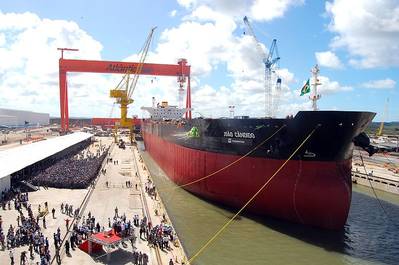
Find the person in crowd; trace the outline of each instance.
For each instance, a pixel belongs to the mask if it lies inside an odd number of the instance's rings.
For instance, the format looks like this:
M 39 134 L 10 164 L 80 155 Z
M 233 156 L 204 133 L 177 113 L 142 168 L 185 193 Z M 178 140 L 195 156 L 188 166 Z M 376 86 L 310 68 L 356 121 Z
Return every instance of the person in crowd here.
M 69 224 L 70 220 L 68 217 L 67 219 L 65 219 L 66 229 L 68 232 L 69 228 Z
M 65 251 L 66 255 L 70 256 L 70 247 L 68 239 L 65 243 Z
M 12 265 L 14 265 L 14 251 L 12 250 L 9 251 L 10 263 Z
M 60 188 L 65 188 L 80 189 L 89 187 L 93 180 L 97 177 L 99 172 L 101 172 L 101 166 L 103 161 L 108 153 L 108 149 L 101 152 L 99 156 L 94 156 L 89 154 L 85 156 L 76 156 L 75 154 L 71 154 L 57 161 L 43 170 L 38 170 L 31 178 L 30 182 L 35 185 L 42 186 Z M 68 212 L 72 215 L 71 209 L 65 205 L 65 211 Z M 64 205 L 61 205 L 61 213 L 63 211 Z

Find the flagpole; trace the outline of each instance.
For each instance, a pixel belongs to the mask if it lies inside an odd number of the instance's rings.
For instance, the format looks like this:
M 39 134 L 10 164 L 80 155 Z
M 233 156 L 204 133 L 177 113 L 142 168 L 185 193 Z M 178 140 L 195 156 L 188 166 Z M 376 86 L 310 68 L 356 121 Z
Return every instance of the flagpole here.
M 313 86 L 313 95 L 308 97 L 311 99 L 312 103 L 312 107 L 313 111 L 317 111 L 318 110 L 317 103 L 317 99 L 318 101 L 321 97 L 322 96 L 317 93 L 317 86 L 321 84 L 318 79 L 318 75 L 320 71 L 320 70 L 317 64 L 311 70 L 312 75 L 313 79 L 312 88 Z

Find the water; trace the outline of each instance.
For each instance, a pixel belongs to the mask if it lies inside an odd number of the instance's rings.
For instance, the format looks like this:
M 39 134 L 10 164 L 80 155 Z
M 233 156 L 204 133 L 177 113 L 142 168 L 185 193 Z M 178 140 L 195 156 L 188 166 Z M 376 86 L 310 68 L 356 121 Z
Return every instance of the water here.
M 272 264 L 281 265 L 342 264 L 382 264 L 395 265 L 399 264 L 399 196 L 378 192 L 382 204 L 390 218 L 385 215 L 369 188 L 354 185 L 352 203 L 347 223 L 342 231 L 326 231 L 286 222 L 269 218 L 261 218 L 245 215 L 234 221 L 193 263 L 197 265 L 232 265 L 236 264 L 245 265 Z M 171 191 L 175 186 L 156 165 L 146 152 L 141 152 L 149 168 L 175 227 L 189 257 L 193 256 L 234 214 L 234 210 L 223 208 L 201 199 L 181 189 Z

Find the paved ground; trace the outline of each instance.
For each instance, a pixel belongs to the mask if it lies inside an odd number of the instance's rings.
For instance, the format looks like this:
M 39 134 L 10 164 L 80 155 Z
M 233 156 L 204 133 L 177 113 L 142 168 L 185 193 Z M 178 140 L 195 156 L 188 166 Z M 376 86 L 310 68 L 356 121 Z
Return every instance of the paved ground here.
M 36 192 L 29 193 L 29 201 L 32 206 L 32 210 L 37 216 L 39 203 L 43 208 L 45 202 L 48 202 L 50 212 L 52 208 L 56 209 L 55 219 L 51 218 L 51 213 L 46 216 L 46 224 L 47 228 L 43 229 L 42 221 L 38 222 L 42 229 L 42 233 L 49 238 L 51 253 L 54 253 L 53 240 L 53 233 L 60 227 L 62 237 L 66 231 L 65 221 L 68 217 L 65 215 L 60 213 L 60 204 L 67 201 L 73 205 L 79 205 L 83 198 L 86 190 L 79 190 L 57 189 L 50 188 L 47 190 L 42 189 Z M 2 216 L 5 235 L 10 224 L 16 227 L 17 212 L 12 205 L 12 210 L 0 210 L 0 215 Z M 10 264 L 9 254 L 9 250 L 0 251 L 0 265 Z M 18 248 L 14 249 L 14 255 L 16 260 L 16 264 L 19 264 L 19 258 L 22 251 L 28 251 L 28 246 Z M 39 259 L 38 255 L 34 255 L 36 259 L 32 260 L 32 264 L 36 264 Z M 27 211 L 24 209 L 24 215 L 27 216 Z
M 82 216 L 87 216 L 89 210 L 102 227 L 108 228 L 108 218 L 113 218 L 115 206 L 120 214 L 126 213 L 127 219 L 132 219 L 133 215 L 137 214 L 142 218 L 145 214 L 151 221 L 154 226 L 160 223 L 164 213 L 168 221 L 169 219 L 161 201 L 157 195 L 157 201 L 149 196 L 145 191 L 145 183 L 150 177 L 146 167 L 140 160 L 137 149 L 129 146 L 124 150 L 114 145 L 110 156 L 119 162 L 116 166 L 112 163 L 105 164 L 106 173 L 99 176 L 97 183 L 91 194 L 84 212 Z M 56 218 L 52 219 L 51 214 L 46 217 L 47 229 L 42 229 L 50 242 L 51 254 L 54 255 L 53 234 L 59 226 L 63 237 L 66 231 L 65 224 L 66 215 L 60 213 L 60 205 L 64 202 L 70 203 L 75 207 L 80 205 L 88 190 L 43 189 L 29 194 L 29 200 L 32 205 L 32 209 L 37 213 L 38 205 L 48 201 L 49 209 L 56 208 Z M 71 256 L 69 257 L 62 253 L 62 264 L 95 264 L 99 263 L 110 264 L 131 264 L 133 250 L 131 244 L 112 252 L 108 260 L 105 254 L 98 256 L 91 256 L 78 249 L 71 251 Z M 162 264 L 167 265 L 172 258 L 176 265 L 186 260 L 184 252 L 177 241 L 170 251 L 164 252 L 154 248 L 149 248 L 146 241 L 140 239 L 138 235 L 138 229 L 135 230 L 137 238 L 135 245 L 136 251 L 146 252 L 149 257 L 149 265 Z M 3 218 L 3 227 L 8 227 L 11 223 L 15 226 L 17 212 L 13 209 L 5 211 L 0 210 L 0 214 Z M 0 251 L 0 265 L 9 264 L 8 250 Z M 15 249 L 16 264 L 18 264 L 20 253 L 28 248 L 26 247 Z M 101 138 L 102 144 L 111 144 L 111 138 Z M 132 188 L 127 188 L 125 183 L 130 180 L 132 184 Z M 34 264 L 37 260 L 30 261 Z M 158 215 L 154 214 L 157 209 Z
M 112 219 L 114 215 L 115 207 L 118 207 L 119 214 L 126 214 L 127 219 L 133 219 L 134 214 L 138 214 L 142 219 L 144 213 L 142 200 L 141 196 L 140 187 L 135 188 L 135 184 L 139 183 L 139 179 L 135 176 L 133 169 L 134 163 L 130 147 L 128 147 L 124 150 L 115 146 L 110 154 L 113 160 L 117 160 L 119 164 L 108 163 L 105 167 L 107 171 L 105 175 L 100 176 L 83 215 L 86 217 L 89 211 L 93 214 L 101 225 L 108 229 L 108 218 Z M 94 264 L 97 262 L 106 262 L 106 256 L 96 259 L 79 250 L 72 253 L 72 257 L 63 257 L 63 264 Z M 132 248 L 129 243 L 127 248 L 123 248 L 112 253 L 108 264 L 124 264 L 129 263 L 132 259 Z M 146 243 L 138 239 L 136 242 L 137 251 L 146 252 L 150 257 L 150 264 L 158 264 L 151 262 L 155 260 L 155 256 L 151 252 Z M 126 188 L 126 182 L 130 180 L 133 183 L 132 188 Z M 106 182 L 109 183 L 107 188 Z
M 64 236 L 66 232 L 65 220 L 68 219 L 72 220 L 72 218 L 66 215 L 61 213 L 60 208 L 61 204 L 64 203 L 72 204 L 74 208 L 79 206 L 88 190 L 86 189 L 73 190 L 65 189 L 59 189 L 51 188 L 47 189 L 41 188 L 38 192 L 29 192 L 29 203 L 31 204 L 32 210 L 35 216 L 38 214 L 39 203 L 43 209 L 46 201 L 50 212 L 46 217 L 46 227 L 44 230 L 42 219 L 40 219 L 39 224 L 42 229 L 42 233 L 49 239 L 51 255 L 55 253 L 53 238 L 53 233 L 60 227 L 62 236 Z M 11 210 L 6 210 L 0 209 L 0 215 L 2 216 L 4 233 L 7 234 L 7 230 L 10 225 L 17 226 L 17 213 L 12 202 L 11 204 Z M 1 265 L 10 263 L 9 255 L 9 251 L 5 250 L 0 251 L 0 263 Z M 26 246 L 14 249 L 14 256 L 17 262 L 15 263 L 19 263 L 20 258 L 20 253 L 23 251 L 28 251 L 28 247 Z M 98 143 L 94 143 L 89 147 L 90 151 L 95 153 L 98 148 L 99 148 Z M 40 260 L 39 259 L 38 255 L 35 255 L 35 259 L 29 261 L 33 264 Z M 51 211 L 53 208 L 56 210 L 55 219 L 52 218 Z M 27 211 L 23 208 L 24 215 L 28 216 Z
M 157 198 L 152 198 L 145 193 L 146 203 L 148 210 L 148 216 L 152 221 L 153 224 L 159 224 L 163 218 L 163 215 L 165 215 L 167 224 L 173 226 L 167 213 L 162 201 L 158 195 Z M 167 264 L 171 258 L 175 264 L 187 264 L 187 257 L 177 235 L 176 241 L 172 247 L 172 250 L 167 253 L 161 252 L 162 264 Z M 145 165 L 143 160 L 142 160 L 137 148 L 132 149 L 137 162 L 139 176 L 140 178 L 142 189 L 145 189 L 144 184 L 148 179 L 152 180 L 151 176 Z
M 131 219 L 137 214 L 141 218 L 145 215 L 151 220 L 154 226 L 161 223 L 162 215 L 167 214 L 158 196 L 157 200 L 150 197 L 145 191 L 145 183 L 150 177 L 145 165 L 140 161 L 139 154 L 136 148 L 128 146 L 126 149 L 120 149 L 115 145 L 110 156 L 119 163 L 116 166 L 112 163 L 105 164 L 106 174 L 99 177 L 96 187 L 89 201 L 84 214 L 86 216 L 89 211 L 94 215 L 99 222 L 107 228 L 108 218 L 112 218 L 116 207 L 118 207 L 119 214 L 126 214 L 127 219 Z M 72 253 L 72 257 L 63 257 L 63 264 L 95 264 L 98 262 L 109 264 L 131 264 L 133 250 L 131 245 L 128 243 L 126 248 L 122 247 L 118 250 L 111 253 L 108 262 L 105 252 L 97 258 L 89 255 L 79 250 Z M 176 264 L 180 264 L 185 260 L 185 255 L 178 241 L 171 251 L 164 252 L 154 248 L 149 248 L 146 240 L 140 240 L 137 228 L 135 232 L 137 237 L 135 247 L 135 251 L 139 251 L 145 253 L 149 256 L 149 264 L 168 264 L 171 258 Z M 130 181 L 132 184 L 131 188 L 126 187 L 126 181 Z M 154 215 L 157 208 L 158 215 Z
M 353 159 L 352 164 L 353 165 L 352 170 L 357 172 L 364 173 L 372 173 L 374 176 L 388 179 L 394 181 L 399 181 L 399 174 L 395 172 L 399 169 L 399 158 L 388 154 L 379 153 L 375 154 L 371 157 L 368 156 L 368 154 L 362 151 L 361 153 L 364 163 L 364 167 L 363 165 L 358 151 L 354 151 Z
M 0 130 L 0 151 L 15 147 L 21 145 L 20 140 L 22 140 L 22 144 L 27 144 L 31 143 L 36 140 L 43 139 L 48 139 L 54 137 L 59 136 L 59 133 L 50 131 L 50 127 L 44 127 L 40 128 L 30 128 L 27 133 L 24 129 L 13 130 L 6 133 L 4 130 Z M 28 135 L 33 138 L 27 141 L 26 140 Z M 6 140 L 6 143 L 1 143 Z

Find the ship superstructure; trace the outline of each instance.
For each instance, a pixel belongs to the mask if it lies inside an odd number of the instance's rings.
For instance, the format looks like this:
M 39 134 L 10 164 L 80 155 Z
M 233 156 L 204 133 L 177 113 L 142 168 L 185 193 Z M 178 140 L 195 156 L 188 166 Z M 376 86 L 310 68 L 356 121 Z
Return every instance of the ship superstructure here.
M 145 110 L 149 112 L 151 119 L 156 120 L 177 120 L 182 119 L 183 115 L 189 110 L 191 109 L 187 108 L 178 108 L 177 106 L 169 105 L 167 101 L 163 101 L 160 105 L 158 102 L 157 106 L 154 106 L 154 103 L 152 107 L 141 107 L 142 110 Z

